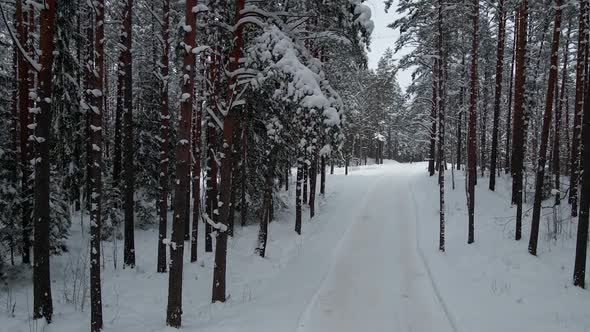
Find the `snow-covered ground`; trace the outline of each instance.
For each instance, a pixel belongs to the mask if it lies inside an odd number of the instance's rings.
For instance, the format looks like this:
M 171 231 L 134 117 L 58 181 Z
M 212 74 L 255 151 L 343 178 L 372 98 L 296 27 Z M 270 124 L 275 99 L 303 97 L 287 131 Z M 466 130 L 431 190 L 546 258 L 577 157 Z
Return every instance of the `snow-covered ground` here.
M 311 222 L 304 213 L 303 235 L 299 237 L 294 233 L 293 192 L 283 193 L 292 207 L 280 213 L 269 228 L 268 257 L 263 259 L 254 254 L 258 226 L 237 227 L 235 238 L 230 241 L 228 268 L 228 301 L 224 304 L 210 304 L 213 261 L 213 254 L 204 254 L 201 242 L 199 263 L 189 264 L 187 251 L 183 290 L 183 330 L 212 332 L 251 331 L 261 332 L 370 331 L 441 331 L 590 331 L 590 293 L 571 286 L 574 239 L 569 237 L 569 225 L 565 225 L 563 234 L 556 240 L 546 240 L 546 220 L 542 224 L 539 257 L 533 257 L 527 254 L 528 222 L 524 225 L 522 242 L 513 241 L 514 210 L 509 205 L 509 183 L 501 178 L 496 193 L 488 192 L 486 179 L 482 179 L 476 195 L 476 244 L 467 245 L 467 223 L 463 174 L 455 172 L 456 189 L 452 191 L 450 170 L 447 179 L 447 253 L 438 252 L 438 189 L 435 178 L 427 177 L 425 163 L 406 164 L 390 163 L 352 168 L 349 176 L 344 176 L 342 168 L 327 179 L 327 196 L 321 199 L 316 216 Z M 20 332 L 41 331 L 56 332 L 87 331 L 89 327 L 87 276 L 88 238 L 75 220 L 70 241 L 70 252 L 52 259 L 52 280 L 55 314 L 53 323 L 46 327 L 29 320 L 32 304 L 30 270 L 14 274 L 0 292 L 0 331 Z M 113 243 L 104 243 L 103 296 L 105 331 L 128 332 L 151 332 L 176 331 L 165 326 L 165 316 L 168 275 L 156 273 L 157 231 L 137 231 L 136 238 L 138 266 L 134 269 L 113 269 Z M 122 243 L 118 243 L 118 261 L 121 257 Z M 575 224 L 570 231 L 575 235 Z

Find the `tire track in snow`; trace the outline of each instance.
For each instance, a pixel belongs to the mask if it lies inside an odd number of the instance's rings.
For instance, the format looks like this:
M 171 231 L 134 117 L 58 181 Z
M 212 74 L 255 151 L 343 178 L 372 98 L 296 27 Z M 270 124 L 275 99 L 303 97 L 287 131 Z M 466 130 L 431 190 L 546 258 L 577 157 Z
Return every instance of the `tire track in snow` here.
M 415 227 L 416 243 L 416 249 L 421 259 L 423 265 L 427 273 L 428 277 L 433 289 L 436 301 L 442 309 L 447 319 L 450 326 L 454 332 L 459 332 L 455 319 L 444 300 L 436 283 L 434 280 L 432 272 L 424 253 L 422 249 L 421 249 L 419 237 L 420 237 L 420 233 L 418 215 L 418 206 L 414 191 L 412 185 L 408 182 L 407 186 L 408 190 L 411 194 L 413 209 Z
M 300 315 L 295 328 L 295 332 L 307 332 L 307 327 L 304 322 L 308 322 L 313 308 L 317 303 L 318 299 L 321 292 L 325 287 L 328 278 L 334 270 L 337 262 L 337 258 L 343 247 L 350 235 L 351 231 L 361 218 L 368 204 L 369 193 L 373 192 L 380 182 L 385 177 L 383 174 L 376 177 L 362 195 L 363 197 L 358 213 L 353 217 L 354 221 L 349 224 L 346 231 L 338 242 L 332 253 L 332 259 L 329 267 L 325 273 L 310 300 L 306 305 L 304 310 Z

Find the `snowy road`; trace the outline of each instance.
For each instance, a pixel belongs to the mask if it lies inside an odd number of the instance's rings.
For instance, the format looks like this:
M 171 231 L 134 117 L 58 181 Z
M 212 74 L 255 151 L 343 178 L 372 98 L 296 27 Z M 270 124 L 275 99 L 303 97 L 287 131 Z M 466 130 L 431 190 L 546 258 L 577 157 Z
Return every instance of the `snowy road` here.
M 384 165 L 379 178 L 365 196 L 357 201 L 359 214 L 349 216 L 355 219 L 338 246 L 336 257 L 320 288 L 307 308 L 299 324 L 299 332 L 332 331 L 346 332 L 351 331 L 391 332 L 396 331 L 419 332 L 436 331 L 440 332 L 453 331 L 452 326 L 436 296 L 426 269 L 417 250 L 415 206 L 410 190 L 410 180 L 417 169 L 408 165 Z

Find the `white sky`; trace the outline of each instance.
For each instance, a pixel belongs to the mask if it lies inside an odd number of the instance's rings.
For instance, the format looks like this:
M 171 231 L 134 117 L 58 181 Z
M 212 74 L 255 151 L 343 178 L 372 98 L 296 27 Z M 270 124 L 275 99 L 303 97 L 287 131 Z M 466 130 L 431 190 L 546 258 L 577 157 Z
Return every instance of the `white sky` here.
M 387 14 L 384 10 L 385 7 L 384 0 L 368 0 L 364 3 L 372 9 L 372 18 L 375 24 L 375 27 L 372 39 L 371 50 L 368 57 L 369 61 L 369 68 L 375 69 L 380 58 L 388 47 L 394 50 L 395 46 L 395 42 L 399 37 L 399 30 L 393 30 L 387 27 L 387 25 L 393 22 L 398 16 L 395 12 L 397 5 L 397 0 L 394 0 L 394 3 Z M 400 71 L 398 74 L 398 80 L 401 86 L 404 90 L 411 82 L 411 70 L 406 71 Z M 395 59 L 399 59 L 401 55 L 407 53 L 407 50 L 402 50 L 395 55 Z

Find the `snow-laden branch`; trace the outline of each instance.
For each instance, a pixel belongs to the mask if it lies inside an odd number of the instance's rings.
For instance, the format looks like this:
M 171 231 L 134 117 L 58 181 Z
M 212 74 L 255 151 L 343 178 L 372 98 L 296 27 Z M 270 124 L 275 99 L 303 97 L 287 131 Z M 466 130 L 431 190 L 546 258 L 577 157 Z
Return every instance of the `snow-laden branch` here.
M 0 12 L 2 16 L 4 22 L 11 38 L 17 47 L 20 53 L 33 69 L 38 72 L 41 71 L 42 66 L 29 56 L 19 41 L 7 20 L 2 4 L 0 2 Z

